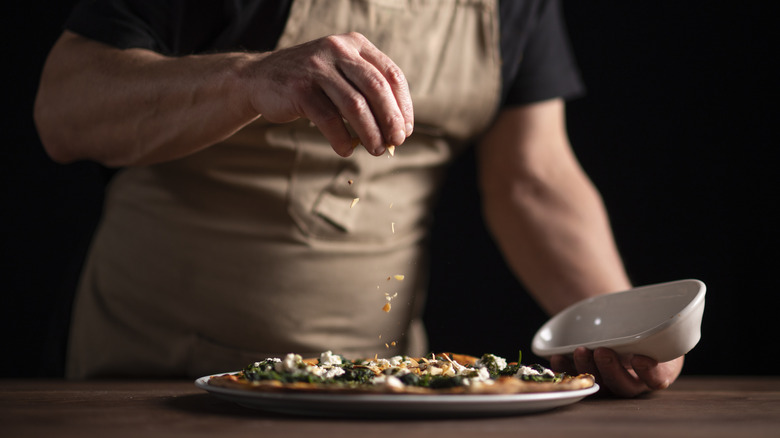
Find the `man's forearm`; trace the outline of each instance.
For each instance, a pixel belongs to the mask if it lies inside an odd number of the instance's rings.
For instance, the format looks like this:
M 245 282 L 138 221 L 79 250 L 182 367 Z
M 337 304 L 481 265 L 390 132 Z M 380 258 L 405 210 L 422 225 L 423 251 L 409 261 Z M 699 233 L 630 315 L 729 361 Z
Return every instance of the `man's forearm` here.
M 83 159 L 94 160 L 110 166 L 123 166 L 164 161 L 182 156 L 220 141 L 258 116 L 242 100 L 234 68 L 240 63 L 239 55 L 229 54 L 169 58 L 147 50 L 137 49 L 120 50 L 71 34 L 66 33 L 53 49 L 43 72 L 35 107 L 35 118 L 41 138 L 48 152 L 56 161 L 67 162 Z
M 600 196 L 579 165 L 568 143 L 563 124 L 563 104 L 557 100 L 506 111 L 480 145 L 480 177 L 486 222 L 510 266 L 544 308 L 552 314 L 586 297 L 625 289 L 630 286 L 615 244 L 605 209 Z
M 496 194 L 485 197 L 484 208 L 487 222 L 510 266 L 525 283 L 541 305 L 549 312 L 553 314 L 574 303 L 589 296 L 626 289 L 630 286 L 614 244 L 607 220 L 598 195 L 587 182 L 583 181 L 575 190 L 569 190 L 563 196 L 558 187 L 516 187 L 504 197 Z

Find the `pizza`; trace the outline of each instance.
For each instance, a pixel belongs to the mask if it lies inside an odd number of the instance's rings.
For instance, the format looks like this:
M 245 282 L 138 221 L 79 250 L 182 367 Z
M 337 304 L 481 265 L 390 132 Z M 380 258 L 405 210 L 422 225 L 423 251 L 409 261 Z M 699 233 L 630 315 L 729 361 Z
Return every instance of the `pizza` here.
M 297 354 L 289 354 L 282 358 L 270 358 L 248 365 L 241 371 L 211 376 L 208 380 L 208 385 L 256 391 L 278 392 L 367 393 L 398 394 L 509 394 L 566 391 L 591 388 L 596 380 L 591 374 L 571 375 L 556 372 L 537 364 L 525 366 L 517 362 L 508 363 L 504 358 L 491 354 L 485 354 L 480 357 L 449 353 L 432 354 L 426 357 L 413 358 L 406 356 L 350 360 L 326 350 L 317 358 L 305 359 Z

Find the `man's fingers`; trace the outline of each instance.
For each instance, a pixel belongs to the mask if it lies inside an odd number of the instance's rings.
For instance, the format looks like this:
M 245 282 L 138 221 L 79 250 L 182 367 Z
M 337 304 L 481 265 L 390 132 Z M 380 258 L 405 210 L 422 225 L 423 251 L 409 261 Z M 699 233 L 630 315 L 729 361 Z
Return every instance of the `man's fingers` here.
M 562 355 L 555 355 L 550 358 L 550 365 L 551 369 L 557 372 L 564 372 L 568 374 L 578 374 L 572 358 Z
M 610 390 L 614 394 L 621 397 L 634 397 L 649 390 L 648 386 L 634 375 L 629 372 L 621 362 L 618 356 L 613 350 L 605 348 L 597 348 L 593 353 L 594 362 L 598 368 L 602 381 Z
M 653 359 L 645 356 L 634 356 L 631 360 L 631 365 L 637 375 L 650 389 L 655 390 L 665 389 L 670 386 L 671 382 L 675 380 L 680 373 L 683 366 L 684 356 L 668 362 L 659 363 Z
M 572 365 L 578 373 L 588 373 L 594 375 L 598 383 L 603 386 L 603 390 L 620 397 L 634 397 L 652 390 L 666 389 L 681 373 L 684 358 L 681 357 L 669 362 L 659 363 L 653 359 L 645 356 L 633 356 L 623 362 L 618 354 L 607 348 L 598 348 L 592 351 L 580 346 L 574 352 L 571 359 L 561 356 L 552 356 L 551 365 L 554 369 L 572 373 L 569 370 Z
M 392 90 L 383 75 L 372 65 L 366 62 L 361 63 L 348 62 L 340 66 L 351 88 L 338 84 L 334 87 L 325 89 L 341 111 L 343 116 L 348 120 L 369 151 L 378 155 L 383 152 L 386 145 L 400 145 L 406 138 L 405 121 Z
M 371 153 L 375 155 L 380 155 L 385 152 L 386 141 L 367 97 L 344 78 L 336 78 L 322 85 L 324 92 L 337 108 L 341 116 L 348 121 L 350 125 L 355 131 L 364 147 Z
M 405 138 L 412 134 L 414 124 L 414 113 L 410 90 L 405 76 L 402 71 L 389 57 L 372 45 L 368 43 L 360 52 L 363 58 L 375 66 L 384 77 L 391 90 L 403 120 L 403 127 Z
M 334 93 L 331 97 L 339 100 L 334 102 L 341 109 L 344 116 L 353 126 L 369 151 L 378 151 L 387 144 L 401 145 L 413 128 L 413 111 L 407 82 L 400 68 L 388 57 L 361 35 L 352 33 L 347 36 L 356 41 L 357 49 L 356 56 L 336 59 L 336 66 L 347 82 L 355 88 L 357 96 L 348 91 L 342 96 L 339 92 L 342 84 L 335 82 L 336 89 L 328 91 Z M 379 131 L 381 144 L 375 143 L 373 128 L 363 113 L 367 109 Z M 366 131 L 365 136 L 360 130 L 364 123 Z
M 386 78 L 375 66 L 370 63 L 364 61 L 355 63 L 350 62 L 341 67 L 344 75 L 354 86 L 368 104 L 368 108 L 381 131 L 384 142 L 388 144 L 399 145 L 406 139 L 405 121 L 393 90 Z
M 347 129 L 340 113 L 336 107 L 329 98 L 322 93 L 312 93 L 312 95 L 303 105 L 303 112 L 310 121 L 316 125 L 319 130 L 329 141 L 334 151 L 342 157 L 349 157 L 353 152 L 352 136 Z
M 573 354 L 573 359 L 577 372 L 582 373 L 588 373 L 594 375 L 597 381 L 601 381 L 599 370 L 595 362 L 593 352 L 583 347 L 578 347 Z

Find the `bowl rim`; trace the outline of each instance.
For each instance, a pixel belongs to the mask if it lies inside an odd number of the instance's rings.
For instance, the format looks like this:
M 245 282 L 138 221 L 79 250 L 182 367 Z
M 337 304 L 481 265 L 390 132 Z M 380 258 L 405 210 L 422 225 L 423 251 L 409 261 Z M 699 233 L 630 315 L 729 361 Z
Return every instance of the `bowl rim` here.
M 701 280 L 690 278 L 685 279 L 646 285 L 641 286 L 613 293 L 586 298 L 570 306 L 553 316 L 539 328 L 533 338 L 532 349 L 535 354 L 544 357 L 561 354 L 570 354 L 578 347 L 594 348 L 601 347 L 619 347 L 645 339 L 652 336 L 696 311 L 704 301 L 706 293 L 706 285 Z M 544 347 L 542 337 L 542 332 L 555 322 L 563 318 L 577 309 L 595 300 L 609 295 L 629 293 L 644 289 L 657 288 L 674 284 L 682 284 L 685 283 L 695 284 L 697 288 L 695 295 L 682 309 L 673 316 L 648 329 L 630 335 L 594 341 L 550 347 Z

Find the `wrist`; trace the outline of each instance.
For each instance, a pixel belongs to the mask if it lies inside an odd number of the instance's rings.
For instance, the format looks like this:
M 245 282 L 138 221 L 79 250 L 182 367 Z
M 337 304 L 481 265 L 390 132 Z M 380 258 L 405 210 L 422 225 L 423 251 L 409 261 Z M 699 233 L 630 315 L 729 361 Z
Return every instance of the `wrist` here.
M 258 66 L 259 62 L 266 57 L 269 53 L 232 53 L 225 59 L 226 65 L 224 70 L 225 75 L 223 80 L 230 98 L 232 108 L 239 112 L 242 117 L 252 120 L 260 116 L 262 112 L 257 97 L 263 95 L 261 90 L 265 81 Z

